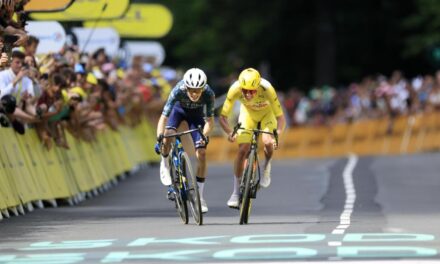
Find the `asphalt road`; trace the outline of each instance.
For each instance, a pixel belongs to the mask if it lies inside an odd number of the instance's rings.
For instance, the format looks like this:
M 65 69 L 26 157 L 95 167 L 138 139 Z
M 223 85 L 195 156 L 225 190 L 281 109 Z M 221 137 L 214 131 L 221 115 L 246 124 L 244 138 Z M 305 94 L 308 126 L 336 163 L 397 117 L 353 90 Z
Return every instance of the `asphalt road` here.
M 23 216 L 0 220 L 0 263 L 215 263 L 246 263 L 310 262 L 343 261 L 349 263 L 364 261 L 411 263 L 440 263 L 440 153 L 430 153 L 421 155 L 390 157 L 362 157 L 350 156 L 338 159 L 289 160 L 273 162 L 271 187 L 259 191 L 248 225 L 238 225 L 238 210 L 229 209 L 225 204 L 232 190 L 232 164 L 210 164 L 204 195 L 210 210 L 204 216 L 204 226 L 196 226 L 191 218 L 189 225 L 182 225 L 171 202 L 166 199 L 166 188 L 160 184 L 157 167 L 145 167 L 129 177 L 107 192 L 74 206 L 63 206 L 36 210 Z

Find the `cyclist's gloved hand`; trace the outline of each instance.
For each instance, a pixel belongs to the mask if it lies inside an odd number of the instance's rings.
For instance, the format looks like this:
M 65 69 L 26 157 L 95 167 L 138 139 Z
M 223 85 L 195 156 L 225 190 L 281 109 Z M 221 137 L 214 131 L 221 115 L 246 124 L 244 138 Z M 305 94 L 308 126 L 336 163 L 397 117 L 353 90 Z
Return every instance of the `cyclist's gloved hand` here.
M 202 139 L 202 138 L 197 141 L 196 144 L 198 146 L 202 147 L 206 147 L 208 145 L 209 141 L 209 137 L 206 137 L 205 136 L 206 140 Z
M 160 150 L 160 145 L 161 145 L 159 141 L 157 142 L 156 143 L 154 149 L 157 154 L 160 155 L 161 151 Z
M 159 155 L 161 154 L 161 144 L 163 137 L 162 133 L 157 139 L 157 141 L 154 148 L 155 152 Z

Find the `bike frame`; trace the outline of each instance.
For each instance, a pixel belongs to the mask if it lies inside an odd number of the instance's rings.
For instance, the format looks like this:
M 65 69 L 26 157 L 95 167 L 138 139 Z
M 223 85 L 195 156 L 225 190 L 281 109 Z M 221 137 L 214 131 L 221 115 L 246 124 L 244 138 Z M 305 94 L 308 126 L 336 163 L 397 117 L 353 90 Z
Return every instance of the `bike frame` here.
M 206 143 L 207 139 L 203 135 L 201 127 L 196 128 L 198 129 L 193 129 L 178 133 L 163 136 L 162 138 L 175 138 L 174 142 L 171 147 L 170 156 L 171 154 L 170 168 L 172 171 L 172 178 L 173 182 L 170 187 L 175 196 L 176 208 L 183 222 L 186 224 L 188 223 L 188 212 L 187 201 L 189 201 L 191 208 L 193 217 L 197 224 L 200 225 L 204 222 L 201 213 L 200 197 L 197 184 L 196 179 L 193 173 L 191 163 L 188 156 L 184 150 L 183 145 L 181 140 L 181 136 L 197 131 L 198 131 Z M 188 180 L 188 176 L 191 178 Z M 192 183 L 193 187 L 190 186 Z M 185 165 L 183 160 L 185 160 Z M 190 175 L 186 174 L 190 173 Z
M 260 180 L 261 175 L 258 156 L 258 139 L 260 134 L 269 134 L 274 136 L 278 145 L 278 137 L 275 129 L 272 133 L 263 130 L 257 129 L 248 129 L 242 128 L 240 122 L 234 128 L 232 136 L 240 129 L 248 131 L 252 133 L 251 147 L 246 159 L 247 163 L 242 175 L 241 179 L 240 188 L 240 224 L 247 224 L 251 209 L 252 205 L 251 199 L 255 199 Z
M 183 175 L 182 170 L 181 164 L 182 164 L 181 160 L 181 156 L 184 151 L 181 140 L 180 136 L 176 136 L 174 144 L 173 143 L 171 154 L 172 152 L 171 159 L 171 160 L 173 164 L 173 168 L 177 175 L 176 175 L 178 179 L 180 190 L 182 191 L 181 195 L 186 201 L 186 188 L 187 190 L 186 181 L 186 176 Z

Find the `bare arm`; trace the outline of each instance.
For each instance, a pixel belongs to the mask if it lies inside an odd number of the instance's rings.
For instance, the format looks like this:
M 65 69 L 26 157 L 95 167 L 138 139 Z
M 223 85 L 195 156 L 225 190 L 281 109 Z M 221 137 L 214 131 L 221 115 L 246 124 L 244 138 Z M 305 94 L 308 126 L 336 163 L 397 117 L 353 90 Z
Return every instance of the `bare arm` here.
M 214 126 L 214 118 L 212 117 L 211 117 L 207 118 L 207 119 L 203 129 L 203 134 L 208 137 L 211 132 Z
M 228 141 L 233 142 L 235 141 L 237 135 L 234 135 L 232 138 L 232 132 L 233 132 L 229 125 L 228 119 L 229 118 L 223 115 L 220 115 L 219 121 L 222 128 L 228 136 Z
M 283 115 L 276 117 L 277 119 L 277 133 L 280 134 L 282 133 L 285 128 L 286 122 L 284 115 Z
M 158 120 L 157 131 L 157 137 L 159 137 L 159 136 L 164 134 L 165 126 L 167 122 L 168 119 L 169 118 L 164 115 L 161 115 L 159 121 Z

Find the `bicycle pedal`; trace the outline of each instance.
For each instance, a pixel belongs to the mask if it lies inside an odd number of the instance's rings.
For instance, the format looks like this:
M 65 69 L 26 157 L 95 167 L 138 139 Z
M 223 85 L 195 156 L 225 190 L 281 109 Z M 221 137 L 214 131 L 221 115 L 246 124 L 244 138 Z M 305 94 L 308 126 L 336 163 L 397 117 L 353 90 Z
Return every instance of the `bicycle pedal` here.
M 229 208 L 239 210 L 240 209 L 239 206 L 228 206 Z

